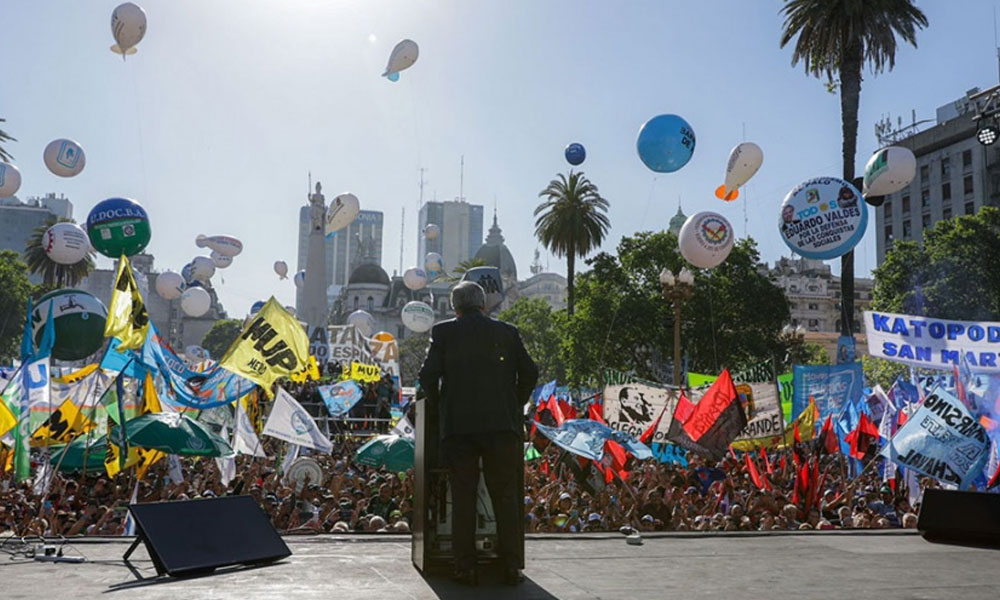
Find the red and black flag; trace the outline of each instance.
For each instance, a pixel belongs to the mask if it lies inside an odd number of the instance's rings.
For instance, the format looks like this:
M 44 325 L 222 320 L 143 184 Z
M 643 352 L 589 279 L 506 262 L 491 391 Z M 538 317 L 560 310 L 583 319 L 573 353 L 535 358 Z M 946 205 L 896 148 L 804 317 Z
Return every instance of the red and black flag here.
M 850 447 L 850 456 L 854 458 L 863 459 L 873 447 L 877 450 L 877 442 L 879 435 L 877 427 L 870 421 L 865 413 L 862 413 L 859 419 L 857 427 L 845 436 L 845 441 L 849 443 Z
M 679 400 L 667 437 L 671 441 L 691 451 L 716 461 L 724 457 L 730 444 L 746 427 L 747 419 L 729 371 L 725 369 L 695 406 L 682 395 Z
M 820 453 L 833 454 L 837 453 L 840 449 L 840 445 L 839 440 L 832 426 L 832 414 L 828 416 L 822 427 L 817 445 Z

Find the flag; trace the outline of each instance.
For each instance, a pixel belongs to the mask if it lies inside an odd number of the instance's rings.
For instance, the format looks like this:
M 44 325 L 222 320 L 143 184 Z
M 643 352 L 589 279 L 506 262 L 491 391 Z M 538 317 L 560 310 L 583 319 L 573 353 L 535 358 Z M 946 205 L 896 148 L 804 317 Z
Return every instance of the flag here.
M 866 456 L 872 445 L 876 443 L 879 438 L 878 430 L 865 413 L 861 413 L 857 427 L 845 437 L 845 441 L 849 443 L 850 447 L 850 456 L 858 459 L 862 459 Z
M 297 383 L 303 383 L 309 380 L 318 381 L 321 377 L 316 357 L 310 354 L 307 363 L 303 369 L 289 376 L 290 380 Z
M 342 417 L 348 414 L 351 410 L 363 396 L 363 392 L 360 385 L 354 380 L 348 379 L 331 385 L 318 386 L 317 390 L 327 409 L 331 416 L 338 418 Z
M 609 440 L 613 440 L 629 451 L 638 459 L 652 458 L 652 452 L 648 447 L 634 439 L 626 433 L 613 430 L 608 426 L 589 419 L 576 419 L 563 422 L 561 427 L 551 427 L 538 423 L 538 430 L 560 447 L 569 452 L 582 457 L 599 462 L 603 461 L 605 450 L 605 443 Z
M 307 363 L 309 341 L 304 329 L 295 318 L 282 307 L 272 296 L 258 313 L 253 317 L 227 351 L 219 363 L 223 368 L 259 384 L 270 397 L 273 382 L 283 376 L 287 376 L 304 368 Z
M 766 448 L 762 446 L 760 450 L 761 450 L 761 456 L 765 466 L 766 471 L 769 475 L 773 475 L 774 472 L 772 463 L 770 461 L 766 452 Z
M 747 452 L 744 455 L 745 464 L 747 471 L 750 476 L 751 480 L 756 487 L 761 490 L 770 488 L 769 482 L 761 476 L 755 462 L 751 457 L 751 453 Z
M 124 372 L 125 376 L 141 380 L 148 368 L 139 360 L 135 353 L 130 350 L 120 350 L 121 340 L 112 337 L 99 365 L 101 369 L 108 371 Z
M 652 440 L 656 431 L 658 428 L 664 413 L 668 405 L 666 403 L 657 417 L 649 427 L 643 432 L 639 438 L 639 441 L 648 445 Z
M 244 410 L 242 402 L 236 402 L 236 415 L 234 429 L 234 439 L 233 448 L 236 453 L 250 455 L 262 458 L 267 458 L 257 435 L 251 419 L 247 412 Z
M 413 440 L 415 439 L 415 430 L 413 426 L 405 415 L 403 415 L 392 429 L 390 434 Z
M 54 344 L 55 334 L 52 312 L 53 303 L 49 303 L 49 309 L 39 346 L 35 350 L 32 332 L 32 304 L 29 297 L 28 310 L 22 340 L 22 367 L 18 424 L 15 430 L 15 456 L 14 461 L 16 480 L 21 483 L 30 477 L 30 424 L 31 406 L 42 405 L 48 408 L 50 404 L 50 385 L 49 364 L 51 349 Z
M 163 412 L 157 393 L 152 373 L 146 372 L 142 390 L 142 407 L 139 414 Z M 136 466 L 137 479 L 142 480 L 150 467 L 157 462 L 165 457 L 166 453 L 156 450 L 146 449 L 138 448 L 139 460 Z
M 536 404 L 540 404 L 547 401 L 550 397 L 554 395 L 557 385 L 557 380 L 553 380 L 540 387 L 540 390 L 536 398 Z
M 149 323 L 148 315 L 131 267 L 127 257 L 122 255 L 119 262 L 115 285 L 112 294 L 105 327 L 104 336 L 117 338 L 121 342 L 117 347 L 118 351 L 141 348 L 145 341 Z
M 562 426 L 566 419 L 564 416 L 558 401 L 554 395 L 549 397 L 546 405 L 555 420 L 557 427 Z
M 219 472 L 222 485 L 228 487 L 229 483 L 236 477 L 236 468 L 235 455 L 225 457 L 216 457 L 215 461 Z M 229 441 L 229 435 L 227 427 L 223 425 L 220 432 L 221 437 Z
M 30 441 L 33 446 L 49 446 L 55 444 L 65 444 L 70 442 L 78 436 L 91 430 L 96 426 L 74 403 L 72 398 L 67 398 L 31 436 Z
M 321 432 L 313 419 L 305 409 L 289 394 L 283 388 L 279 387 L 262 433 L 299 446 L 303 446 L 329 454 L 333 451 L 333 446 L 329 439 Z
M 7 399 L 8 390 L 5 390 L 3 395 L 0 399 L 0 437 L 2 437 L 12 430 L 17 424 L 18 420 L 15 414 L 7 404 Z M 10 385 L 10 391 L 20 391 L 14 385 Z
M 667 438 L 671 441 L 692 451 L 715 460 L 722 458 L 731 442 L 739 436 L 747 424 L 747 418 L 728 369 L 724 369 L 718 378 L 705 393 L 696 405 L 691 406 L 690 401 L 683 406 L 679 399 Z
M 719 469 L 712 467 L 703 467 L 695 468 L 695 474 L 701 487 L 701 494 L 703 495 L 707 494 L 712 483 L 724 480 L 726 476 L 725 472 Z
M 821 452 L 828 454 L 834 454 L 839 451 L 840 447 L 839 441 L 833 429 L 832 420 L 832 415 L 828 415 L 819 435 L 818 446 Z
M 111 436 L 112 425 L 109 419 L 107 430 L 107 448 L 105 456 L 104 465 L 107 473 L 109 477 L 113 477 L 123 470 L 136 464 L 139 462 L 139 454 L 137 448 L 129 448 L 123 452 L 120 446 L 115 443 Z

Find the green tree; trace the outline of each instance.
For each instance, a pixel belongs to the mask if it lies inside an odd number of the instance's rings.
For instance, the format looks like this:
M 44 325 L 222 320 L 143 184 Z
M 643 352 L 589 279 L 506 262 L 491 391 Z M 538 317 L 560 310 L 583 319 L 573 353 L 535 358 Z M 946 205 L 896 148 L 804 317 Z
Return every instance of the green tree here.
M 18 141 L 12 137 L 2 129 L 0 129 L 0 161 L 6 162 L 10 162 L 13 160 L 13 156 L 7 152 L 3 144 L 9 142 Z M 0 117 L 0 123 L 4 123 L 6 120 Z
M 11 364 L 12 360 L 20 357 L 20 342 L 23 331 L 28 299 L 33 289 L 28 277 L 27 266 L 23 263 L 19 254 L 11 250 L 2 250 L 0 254 L 0 364 Z
M 577 312 L 568 319 L 563 340 L 563 352 L 569 383 L 578 385 L 595 382 L 604 367 L 630 371 L 643 378 L 663 379 L 664 363 L 673 360 L 673 313 L 670 303 L 663 299 L 659 271 L 665 267 L 677 273 L 685 264 L 678 250 L 675 234 L 668 232 L 643 232 L 621 239 L 616 256 L 602 252 L 589 261 L 593 270 L 581 276 Z M 789 346 L 779 338 L 780 329 L 789 319 L 789 310 L 783 291 L 769 280 L 753 240 L 745 238 L 736 244 L 726 261 L 714 269 L 696 269 L 693 296 L 682 307 L 682 354 L 688 357 L 690 371 L 716 372 L 723 367 L 738 369 L 785 356 Z
M 498 315 L 499 320 L 510 323 L 518 327 L 526 349 L 539 368 L 539 382 L 545 382 L 554 379 L 563 381 L 565 377 L 565 367 L 561 356 L 563 315 L 562 311 L 553 311 L 550 305 L 543 298 L 520 298 Z
M 415 386 L 420 368 L 426 355 L 430 340 L 430 332 L 424 333 L 407 332 L 406 336 L 399 342 L 399 356 L 402 386 Z
M 242 331 L 243 325 L 242 321 L 237 319 L 223 319 L 215 322 L 205 335 L 201 344 L 210 354 L 213 359 L 218 360 L 223 356 Z
M 53 225 L 62 222 L 76 223 L 72 218 L 48 218 L 43 225 L 35 228 L 26 243 L 24 255 L 28 268 L 32 274 L 41 274 L 45 285 L 54 289 L 65 287 L 73 287 L 90 274 L 95 267 L 94 257 L 95 253 L 92 249 L 88 252 L 84 259 L 71 265 L 65 265 L 55 262 L 46 254 L 43 244 L 44 233 Z
M 841 108 L 843 180 L 854 181 L 857 144 L 858 115 L 863 67 L 866 63 L 874 75 L 894 67 L 897 37 L 916 47 L 916 30 L 927 26 L 926 16 L 909 0 L 787 0 L 782 10 L 785 18 L 780 44 L 782 48 L 795 39 L 791 65 L 802 62 L 807 73 L 816 77 L 826 76 L 830 88 L 839 88 Z M 853 250 L 841 257 L 842 295 L 842 318 L 841 329 L 844 335 L 853 335 L 854 258 Z
M 567 313 L 573 316 L 575 305 L 575 262 L 577 256 L 583 258 L 601 244 L 611 224 L 605 213 L 610 203 L 599 194 L 597 186 L 590 182 L 582 172 L 575 172 L 571 170 L 568 177 L 560 173 L 538 196 L 546 199 L 535 209 L 536 225 L 535 235 L 541 243 L 556 255 L 567 259 Z

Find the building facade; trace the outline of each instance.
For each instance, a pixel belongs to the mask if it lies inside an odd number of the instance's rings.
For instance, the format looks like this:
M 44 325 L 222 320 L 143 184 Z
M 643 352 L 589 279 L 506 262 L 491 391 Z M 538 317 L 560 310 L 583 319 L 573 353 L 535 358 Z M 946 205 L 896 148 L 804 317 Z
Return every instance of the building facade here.
M 420 208 L 419 217 L 418 242 L 418 257 L 421 263 L 428 252 L 435 252 L 442 255 L 445 272 L 450 272 L 462 262 L 472 258 L 483 243 L 483 229 L 484 217 L 483 206 L 470 204 L 461 199 L 441 202 L 433 201 L 427 202 Z M 438 225 L 440 234 L 434 239 L 427 239 L 423 232 L 428 223 Z
M 73 217 L 73 208 L 70 200 L 61 195 L 57 196 L 52 192 L 42 197 L 32 197 L 23 202 L 16 197 L 0 198 L 0 250 L 14 250 L 23 256 L 27 241 L 36 227 L 44 225 L 49 219 Z M 30 282 L 37 284 L 41 282 L 41 275 L 29 275 Z
M 841 278 L 833 275 L 830 266 L 819 260 L 783 257 L 777 261 L 768 274 L 772 281 L 783 290 L 789 303 L 790 317 L 790 324 L 794 326 L 801 325 L 809 332 L 837 333 L 840 329 L 841 311 Z M 862 313 L 870 307 L 874 285 L 874 280 L 863 278 L 855 278 L 854 305 L 854 328 L 856 333 L 861 331 L 863 322 Z
M 546 301 L 553 310 L 561 310 L 566 308 L 567 302 L 567 278 L 557 273 L 538 272 L 524 281 L 518 283 L 519 294 L 520 298 L 540 298 Z

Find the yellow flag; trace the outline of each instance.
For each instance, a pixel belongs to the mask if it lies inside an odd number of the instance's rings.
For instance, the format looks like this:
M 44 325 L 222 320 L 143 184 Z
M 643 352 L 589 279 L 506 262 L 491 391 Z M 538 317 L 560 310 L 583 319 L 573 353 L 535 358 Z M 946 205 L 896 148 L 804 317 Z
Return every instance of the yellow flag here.
M 379 366 L 375 364 L 368 364 L 352 361 L 350 378 L 356 381 L 369 382 L 378 381 L 381 377 L 381 370 Z
M 148 315 L 129 263 L 128 259 L 123 255 L 120 259 L 114 288 L 109 306 L 108 315 L 104 333 L 104 337 L 114 337 L 121 340 L 117 350 L 136 349 L 141 348 L 145 340 L 149 324 Z
M 146 413 L 155 413 L 162 412 L 162 408 L 158 397 L 152 373 L 147 371 L 143 386 L 143 407 L 139 414 Z
M 223 367 L 260 385 L 269 396 L 273 398 L 272 385 L 276 379 L 305 369 L 308 359 L 308 339 L 303 326 L 275 300 L 272 296 L 261 310 L 257 313 L 230 347 L 219 363 Z
M 119 446 L 112 442 L 109 437 L 104 463 L 106 471 L 109 477 L 113 477 L 120 472 L 130 467 L 139 463 L 140 458 L 139 449 L 129 446 L 128 453 L 123 466 L 119 458 L 121 451 Z
M 17 418 L 7 405 L 4 399 L 0 396 L 0 437 L 5 435 L 17 425 Z
M 815 432 L 815 425 L 817 418 L 817 410 L 814 402 L 811 398 L 809 403 L 796 420 L 786 426 L 782 435 L 777 435 L 767 438 L 762 438 L 733 442 L 732 446 L 735 450 L 750 451 L 759 448 L 791 447 L 795 439 L 795 429 L 797 424 L 801 441 L 805 442 L 813 439 Z
M 255 433 L 260 436 L 262 429 L 262 418 L 258 392 L 259 388 L 256 387 L 249 393 L 240 398 L 239 402 L 242 403 L 243 409 L 254 428 Z
M 290 375 L 290 379 L 294 382 L 299 383 L 303 383 L 309 379 L 317 381 L 321 378 L 321 374 L 319 370 L 317 362 L 314 355 L 309 355 L 308 363 L 303 370 Z
M 72 384 L 80 381 L 95 371 L 100 366 L 96 363 L 92 363 L 85 366 L 80 369 L 61 377 L 55 377 L 52 379 L 52 383 Z
M 35 430 L 30 439 L 31 446 L 36 447 L 49 446 L 55 444 L 69 443 L 78 435 L 91 430 L 97 425 L 90 420 L 76 407 L 71 398 L 67 398 L 50 416 L 42 425 Z
M 8 448 L 4 445 L 0 443 L 0 473 L 7 473 L 13 468 L 14 448 Z

